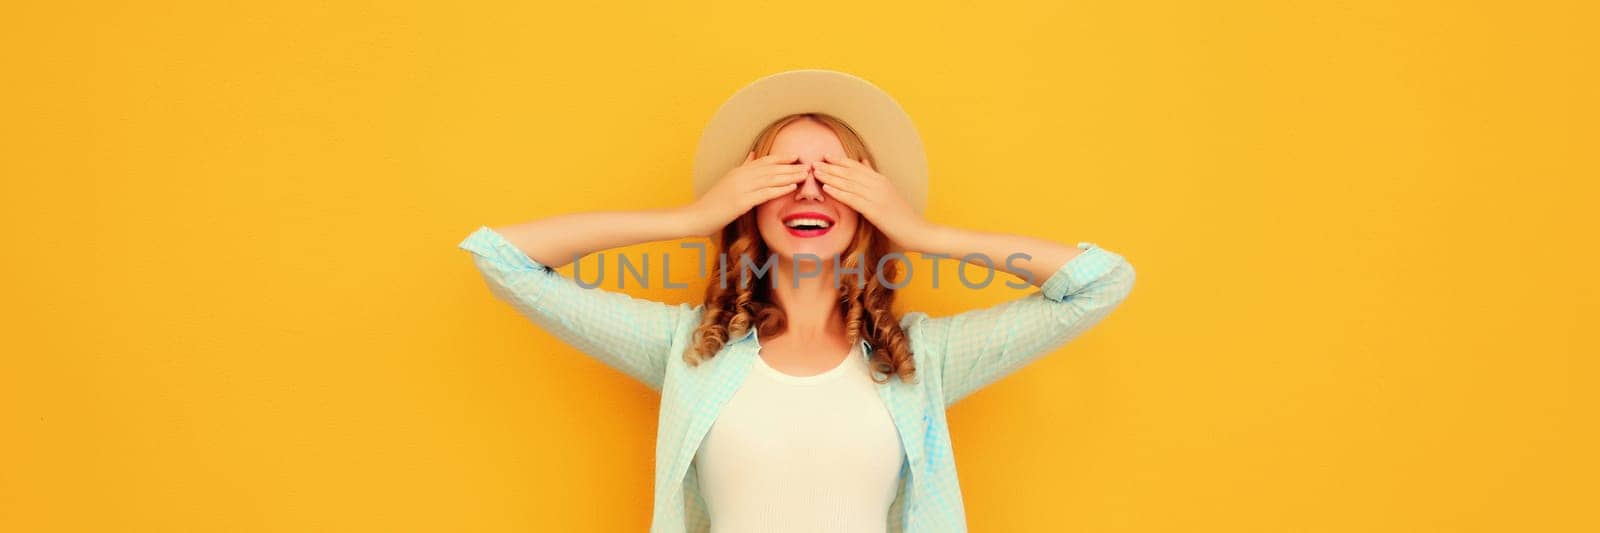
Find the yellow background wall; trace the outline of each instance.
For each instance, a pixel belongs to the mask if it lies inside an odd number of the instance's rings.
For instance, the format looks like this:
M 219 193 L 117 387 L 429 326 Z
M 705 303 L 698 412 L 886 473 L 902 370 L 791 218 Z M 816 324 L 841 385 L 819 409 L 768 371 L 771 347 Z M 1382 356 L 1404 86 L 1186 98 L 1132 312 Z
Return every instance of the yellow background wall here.
M 719 2 L 688 8 L 661 1 L 626 5 L 262 2 L 252 5 L 40 2 L 6 6 L 0 20 L 5 321 L 0 370 L 0 531 L 642 531 L 648 524 L 656 397 L 643 387 L 564 346 L 492 298 L 457 243 L 473 229 L 571 211 L 663 207 L 688 201 L 691 158 L 702 124 L 729 93 L 761 75 L 805 66 L 849 70 L 882 85 L 904 103 L 924 133 L 933 176 L 929 218 L 950 225 L 1096 242 L 1131 259 L 1141 277 L 1125 307 L 1072 345 L 955 406 L 951 419 L 972 530 L 1119 532 L 1432 532 L 1595 531 L 1596 423 L 1596 69 L 1595 12 L 1574 2 L 1033 2 L 1026 5 Z M 902 296 L 907 307 L 949 314 L 1021 295 L 1012 289 L 930 291 L 919 281 Z M 669 302 L 692 301 L 701 286 L 628 291 Z M 688 272 L 692 253 L 677 252 L 673 272 Z M 660 242 L 620 252 L 677 250 Z

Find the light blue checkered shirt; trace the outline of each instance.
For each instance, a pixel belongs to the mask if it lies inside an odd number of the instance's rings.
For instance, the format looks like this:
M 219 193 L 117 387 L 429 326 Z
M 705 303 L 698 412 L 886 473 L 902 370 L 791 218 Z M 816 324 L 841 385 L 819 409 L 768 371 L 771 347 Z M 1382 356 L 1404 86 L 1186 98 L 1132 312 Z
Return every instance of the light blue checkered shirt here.
M 708 532 L 708 510 L 701 496 L 693 456 L 720 410 L 742 383 L 758 354 L 759 336 L 753 331 L 732 340 L 714 357 L 692 368 L 680 358 L 701 318 L 702 305 L 671 305 L 598 288 L 586 288 L 535 261 L 494 230 L 482 225 L 457 246 L 469 252 L 494 296 L 537 325 L 582 352 L 639 381 L 662 395 L 656 444 L 652 532 Z M 897 428 L 906 457 L 899 490 L 887 514 L 887 532 L 908 533 L 965 531 L 967 526 L 946 417 L 946 407 L 1062 346 L 1105 318 L 1131 291 L 1136 272 L 1124 258 L 1087 241 L 1075 245 L 1083 250 L 1030 294 L 986 308 L 938 318 L 916 311 L 903 314 L 899 322 L 909 337 L 919 378 L 908 384 L 895 377 L 877 388 Z M 862 340 L 863 356 L 870 357 L 871 345 Z

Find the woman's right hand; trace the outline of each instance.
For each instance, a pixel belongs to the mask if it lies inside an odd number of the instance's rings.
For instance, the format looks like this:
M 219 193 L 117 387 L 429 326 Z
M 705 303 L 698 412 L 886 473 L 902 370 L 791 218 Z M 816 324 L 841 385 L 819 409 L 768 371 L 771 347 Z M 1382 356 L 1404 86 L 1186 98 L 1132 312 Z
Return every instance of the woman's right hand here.
M 749 210 L 769 200 L 794 191 L 807 177 L 808 164 L 798 163 L 798 156 L 786 154 L 772 154 L 756 159 L 752 150 L 741 165 L 732 169 L 716 182 L 699 198 L 684 208 L 690 231 L 695 235 L 710 235 Z

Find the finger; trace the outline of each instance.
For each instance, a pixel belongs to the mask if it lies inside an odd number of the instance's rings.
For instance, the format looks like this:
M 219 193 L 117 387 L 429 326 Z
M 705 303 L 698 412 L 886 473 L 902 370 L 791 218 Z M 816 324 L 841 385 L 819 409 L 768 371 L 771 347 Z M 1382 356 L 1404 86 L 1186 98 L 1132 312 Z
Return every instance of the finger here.
M 757 196 L 761 201 L 757 203 L 763 203 L 772 199 L 791 193 L 797 189 L 799 185 L 797 182 L 792 184 L 775 186 L 761 189 L 757 191 Z
M 748 151 L 746 159 L 745 157 L 745 162 L 747 163 L 753 160 L 754 158 L 754 151 Z
M 812 167 L 820 174 L 826 172 L 834 174 L 838 174 L 841 170 L 839 166 L 822 161 L 817 161 L 812 164 Z
M 825 193 L 852 208 L 852 209 L 865 215 L 867 213 L 865 200 L 860 195 L 850 192 L 838 189 L 829 184 L 825 184 L 821 187 Z
M 844 166 L 846 165 L 831 165 L 819 166 L 819 174 L 828 174 L 865 186 L 880 186 L 886 184 L 888 179 L 870 168 Z M 860 161 L 855 164 L 861 165 Z
M 794 172 L 790 173 L 785 173 L 775 174 L 769 177 L 762 185 L 767 187 L 774 186 L 781 186 L 799 182 L 804 180 L 807 175 L 805 172 Z
M 838 163 L 818 162 L 814 165 L 820 171 L 825 171 L 835 175 L 847 177 L 851 175 L 852 167 Z
M 808 169 L 810 165 L 802 163 L 796 163 L 792 164 L 778 164 L 769 168 L 774 172 L 786 173 L 799 172 L 804 172 Z
M 851 192 L 860 195 L 863 190 L 862 184 L 834 175 L 819 172 L 817 176 L 819 180 L 824 186 L 839 190 L 846 192 Z
M 835 166 L 842 167 L 853 167 L 858 166 L 860 162 L 847 156 L 845 157 L 836 157 L 828 154 L 824 154 L 823 157 L 825 161 Z
M 853 174 L 846 169 L 833 165 L 820 164 L 816 166 L 817 171 L 816 174 L 821 180 L 843 183 L 854 183 L 859 181 Z

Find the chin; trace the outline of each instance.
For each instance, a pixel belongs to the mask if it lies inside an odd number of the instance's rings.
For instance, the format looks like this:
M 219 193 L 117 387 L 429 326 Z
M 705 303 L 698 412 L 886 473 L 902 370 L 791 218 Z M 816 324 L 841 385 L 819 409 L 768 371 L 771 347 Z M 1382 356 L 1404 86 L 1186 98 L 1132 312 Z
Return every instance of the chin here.
M 789 235 L 783 230 L 779 230 L 780 234 L 765 236 L 769 249 L 785 261 L 793 261 L 795 256 L 807 254 L 814 256 L 825 263 L 831 262 L 834 256 L 842 255 L 848 248 L 849 244 L 848 235 L 843 233 L 826 235 L 818 237 L 802 238 Z
M 819 246 L 805 245 L 807 246 L 799 246 L 786 250 L 779 250 L 778 253 L 785 261 L 793 261 L 796 255 L 800 255 L 804 256 L 808 259 L 812 256 L 825 263 L 831 263 L 833 257 L 843 254 L 846 246 L 829 246 L 825 247 Z M 841 263 L 843 259 L 841 256 Z

